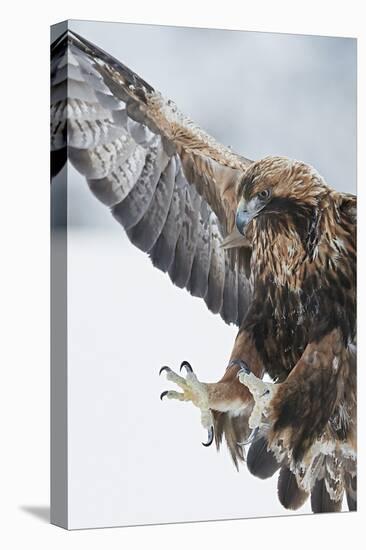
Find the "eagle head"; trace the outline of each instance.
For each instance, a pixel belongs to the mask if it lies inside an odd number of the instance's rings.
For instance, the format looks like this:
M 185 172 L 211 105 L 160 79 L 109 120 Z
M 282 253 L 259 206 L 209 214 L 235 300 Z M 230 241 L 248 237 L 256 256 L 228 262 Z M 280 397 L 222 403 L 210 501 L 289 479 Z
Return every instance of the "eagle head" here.
M 245 173 L 240 183 L 238 191 L 238 205 L 236 213 L 236 227 L 241 234 L 247 236 L 247 230 L 253 220 L 260 217 L 270 215 L 275 216 L 296 215 L 296 211 L 312 210 L 317 207 L 321 198 L 330 191 L 324 181 L 314 168 L 307 164 L 284 157 L 267 157 L 251 164 Z

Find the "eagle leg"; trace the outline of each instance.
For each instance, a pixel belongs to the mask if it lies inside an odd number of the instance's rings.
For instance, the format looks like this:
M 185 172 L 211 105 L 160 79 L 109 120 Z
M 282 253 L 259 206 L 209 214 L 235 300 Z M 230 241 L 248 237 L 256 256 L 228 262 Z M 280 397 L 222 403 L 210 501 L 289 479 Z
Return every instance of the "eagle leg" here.
M 276 384 L 268 383 L 259 378 L 252 372 L 245 368 L 241 368 L 238 372 L 238 378 L 241 383 L 246 386 L 252 395 L 254 400 L 254 405 L 250 416 L 248 422 L 249 427 L 255 432 L 256 429 L 260 427 L 267 415 L 269 406 L 273 397 L 277 390 Z
M 201 410 L 201 425 L 207 430 L 208 434 L 207 442 L 201 444 L 207 447 L 211 445 L 214 439 L 214 421 L 212 412 L 209 406 L 209 396 L 206 384 L 200 382 L 195 375 L 191 366 L 187 361 L 183 361 L 179 370 L 186 369 L 187 373 L 185 378 L 179 375 L 169 368 L 165 366 L 161 368 L 159 374 L 165 371 L 167 380 L 171 381 L 178 385 L 183 391 L 183 393 L 174 391 L 165 391 L 159 396 L 162 400 L 165 396 L 169 399 L 176 399 L 182 401 L 190 401 Z

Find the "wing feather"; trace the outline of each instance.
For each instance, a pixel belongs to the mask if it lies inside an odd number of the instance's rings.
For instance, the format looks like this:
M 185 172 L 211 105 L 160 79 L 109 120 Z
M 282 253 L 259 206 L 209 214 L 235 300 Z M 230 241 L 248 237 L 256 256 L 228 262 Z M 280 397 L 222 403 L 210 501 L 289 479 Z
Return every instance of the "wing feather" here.
M 222 315 L 223 319 L 228 322 L 232 319 L 237 320 L 238 316 L 238 288 L 237 271 L 232 268 L 230 259 L 226 253 L 225 256 L 225 278 L 224 285 L 223 302 Z
M 174 260 L 169 269 L 169 275 L 172 281 L 181 288 L 186 287 L 189 281 L 198 238 L 199 212 L 200 210 L 201 198 L 193 186 L 187 186 L 185 190 L 185 204 L 183 221 L 180 233 L 177 242 Z
M 144 167 L 135 185 L 125 199 L 113 208 L 113 216 L 128 230 L 139 222 L 146 212 L 151 202 L 162 172 L 165 168 L 169 160 L 162 147 L 160 136 L 155 136 L 147 151 Z
M 154 265 L 168 274 L 175 285 L 186 288 L 194 295 L 204 299 L 210 310 L 220 314 L 226 322 L 240 324 L 250 299 L 249 283 L 240 260 L 241 251 L 223 250 L 223 240 L 233 229 L 238 185 L 250 161 L 220 144 L 188 118 L 181 114 L 173 102 L 165 99 L 149 85 L 124 65 L 83 38 L 69 31 L 52 44 L 51 83 L 51 131 L 52 173 L 56 174 L 68 158 L 77 170 L 84 175 L 91 190 L 99 200 L 111 208 L 112 214 L 125 229 L 131 242 L 149 254 Z
M 225 279 L 225 252 L 220 245 L 222 241 L 220 231 L 216 219 L 212 221 L 211 244 L 211 259 L 209 276 L 208 281 L 208 291 L 205 300 L 209 309 L 215 313 L 217 313 L 221 311 L 223 304 L 223 298 Z
M 150 254 L 153 264 L 164 272 L 168 271 L 174 260 L 175 251 L 177 242 L 183 222 L 184 202 L 184 194 L 183 189 L 175 186 L 166 222 L 154 248 Z
M 133 227 L 127 231 L 127 233 L 132 243 L 145 252 L 150 251 L 153 247 L 158 239 L 164 227 L 168 214 L 172 198 L 174 187 L 175 165 L 175 160 L 173 156 L 169 161 L 168 165 L 162 173 L 152 200 L 148 210 L 140 221 Z
M 211 222 L 210 211 L 208 211 L 206 202 L 202 201 L 200 211 L 197 240 L 196 252 L 193 261 L 189 283 L 187 287 L 192 295 L 198 297 L 205 298 L 208 287 L 208 279 L 210 267 L 211 255 L 211 249 L 210 245 L 211 241 Z

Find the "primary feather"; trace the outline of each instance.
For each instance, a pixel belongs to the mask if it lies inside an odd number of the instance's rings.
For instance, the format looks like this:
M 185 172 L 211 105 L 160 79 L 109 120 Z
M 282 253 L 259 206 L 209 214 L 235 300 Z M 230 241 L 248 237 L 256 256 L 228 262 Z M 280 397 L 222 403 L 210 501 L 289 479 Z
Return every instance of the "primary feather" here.
M 247 278 L 238 273 L 238 250 L 226 251 L 221 247 L 223 240 L 233 228 L 237 186 L 242 173 L 251 162 L 221 145 L 179 112 L 173 102 L 166 100 L 149 85 L 124 65 L 84 39 L 68 31 L 52 45 L 51 84 L 51 151 L 53 176 L 59 171 L 68 158 L 78 171 L 86 177 L 89 187 L 98 199 L 111 208 L 113 216 L 123 225 L 131 242 L 149 254 L 155 266 L 168 273 L 173 283 L 204 299 L 210 310 L 220 313 L 226 322 L 240 325 L 247 306 L 250 292 Z

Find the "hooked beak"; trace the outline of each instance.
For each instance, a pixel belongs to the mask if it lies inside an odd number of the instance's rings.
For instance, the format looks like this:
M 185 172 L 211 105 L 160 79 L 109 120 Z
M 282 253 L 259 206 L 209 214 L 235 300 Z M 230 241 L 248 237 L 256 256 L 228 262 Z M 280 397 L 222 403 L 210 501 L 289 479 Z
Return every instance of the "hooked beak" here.
M 243 235 L 245 235 L 245 230 L 247 226 L 256 216 L 262 208 L 263 206 L 261 205 L 256 197 L 247 202 L 242 198 L 239 203 L 236 214 L 236 226 L 239 232 Z
M 245 234 L 245 229 L 249 222 L 253 219 L 254 215 L 252 215 L 246 210 L 239 210 L 238 208 L 236 215 L 236 226 L 239 232 L 243 235 Z

